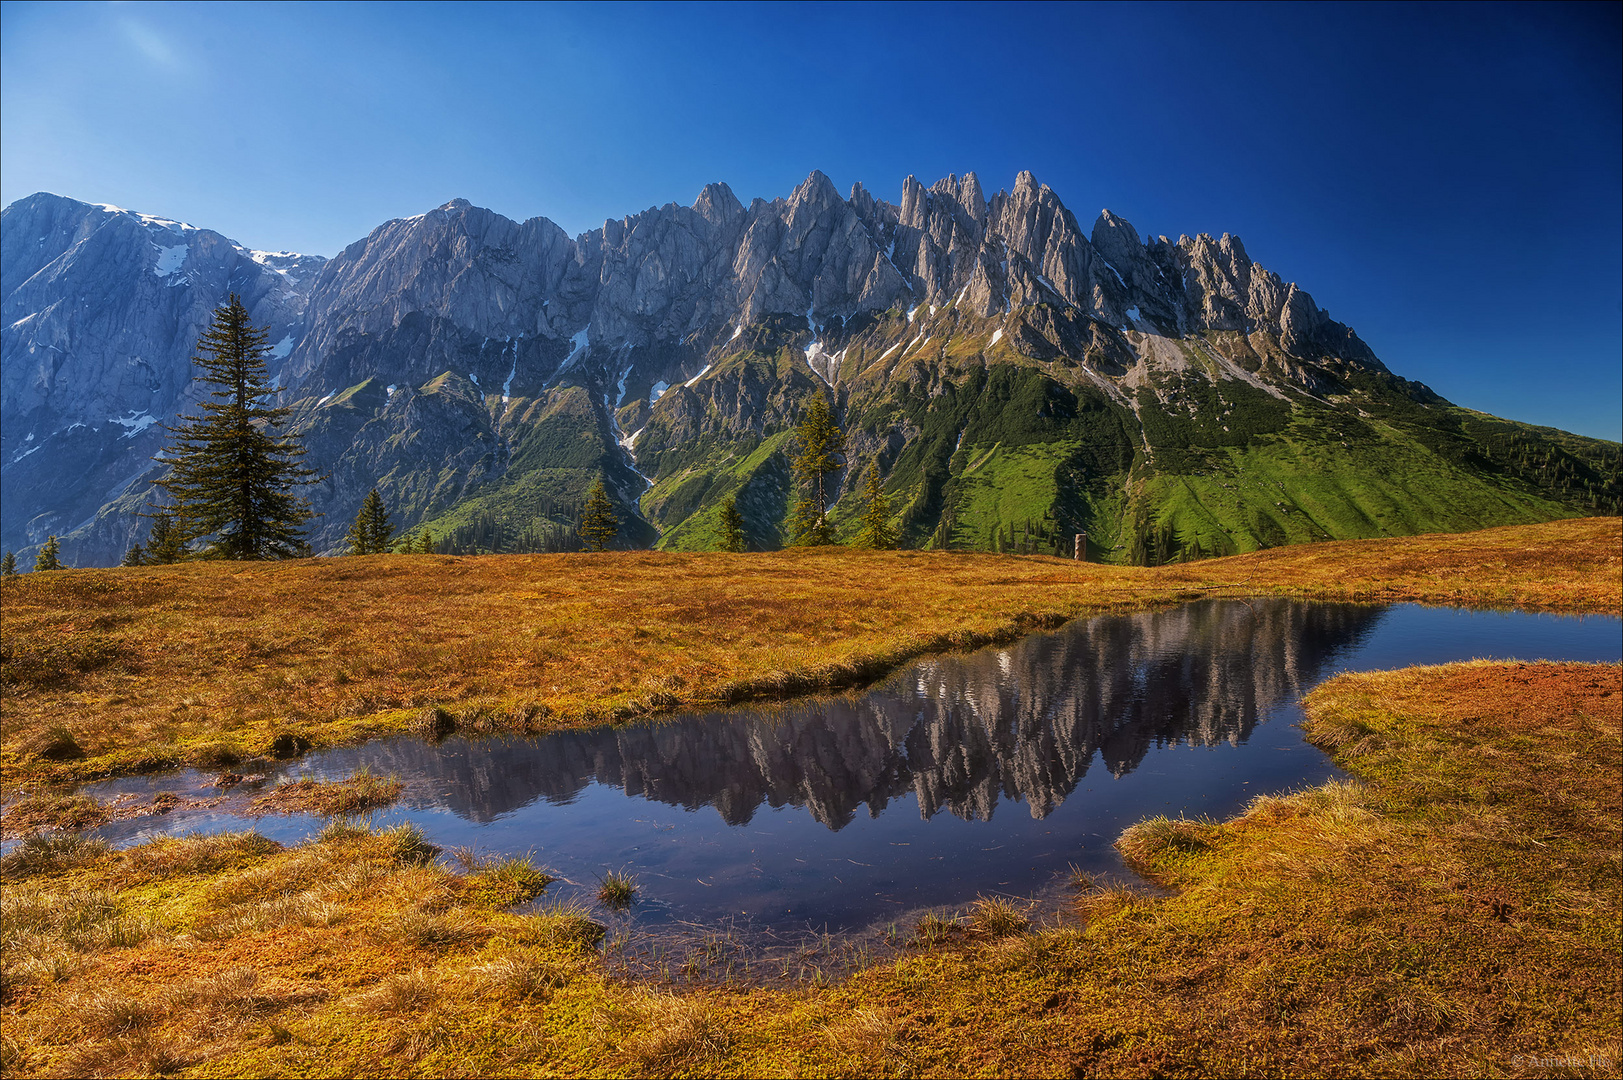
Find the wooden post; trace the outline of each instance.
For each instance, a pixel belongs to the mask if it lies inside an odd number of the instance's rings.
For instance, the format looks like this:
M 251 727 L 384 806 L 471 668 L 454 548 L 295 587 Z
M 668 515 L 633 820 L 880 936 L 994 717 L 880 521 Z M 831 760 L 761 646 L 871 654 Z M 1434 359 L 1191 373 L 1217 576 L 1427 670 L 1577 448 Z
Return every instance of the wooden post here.
M 1074 559 L 1080 561 L 1085 561 L 1087 554 L 1087 534 L 1085 532 L 1076 534 L 1075 538 L 1074 555 Z

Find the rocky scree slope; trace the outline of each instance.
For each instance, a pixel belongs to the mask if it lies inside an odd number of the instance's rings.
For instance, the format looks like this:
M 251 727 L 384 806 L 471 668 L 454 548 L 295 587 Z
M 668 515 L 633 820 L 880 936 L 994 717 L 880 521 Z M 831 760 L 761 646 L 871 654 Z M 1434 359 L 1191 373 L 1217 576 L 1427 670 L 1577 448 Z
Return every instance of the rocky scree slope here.
M 1146 237 L 1106 210 L 1086 235 L 1057 196 L 1028 173 L 988 198 L 974 174 L 924 187 L 910 176 L 894 205 L 855 185 L 845 197 L 816 171 L 787 198 L 742 205 L 723 183 L 707 186 L 692 206 L 656 207 L 572 239 L 544 217 L 520 223 L 458 199 L 418 217 L 387 222 L 331 260 L 246 252 L 213 233 L 42 195 L 5 211 L 5 546 L 25 548 L 59 532 L 69 562 L 111 562 L 144 533 L 153 429 L 126 431 L 186 393 L 189 343 L 222 289 L 242 292 L 280 344 L 272 361 L 323 483 L 312 489 L 316 549 L 336 553 L 364 494 L 376 485 L 402 524 L 507 547 L 566 532 L 585 489 L 601 475 L 624 513 L 623 543 L 699 549 L 716 543 L 721 502 L 736 497 L 754 545 L 777 546 L 790 494 L 786 450 L 810 394 L 829 398 L 850 440 L 831 515 L 853 532 L 860 470 L 877 460 L 905 542 L 964 548 L 1069 552 L 1071 534 L 1086 530 L 1096 557 L 1141 563 L 1305 540 L 1459 529 L 1619 509 L 1618 445 L 1473 414 L 1386 370 L 1367 345 L 1299 289 L 1253 263 L 1236 237 Z M 142 362 L 163 373 L 139 415 L 123 385 Z M 175 308 L 166 353 L 144 321 L 156 295 Z M 188 241 L 183 285 L 173 278 L 161 232 Z M 116 322 L 76 314 L 75 305 L 127 313 Z

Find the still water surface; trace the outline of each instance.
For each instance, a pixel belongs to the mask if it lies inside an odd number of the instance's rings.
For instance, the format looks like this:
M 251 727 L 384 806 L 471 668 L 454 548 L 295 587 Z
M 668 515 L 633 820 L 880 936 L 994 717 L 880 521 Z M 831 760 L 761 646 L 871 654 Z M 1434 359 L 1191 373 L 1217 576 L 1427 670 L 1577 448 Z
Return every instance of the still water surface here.
M 528 856 L 561 877 L 547 898 L 589 897 L 607 870 L 629 871 L 642 887 L 630 919 L 637 925 L 741 919 L 757 927 L 842 930 L 874 925 L 926 907 L 963 905 L 983 893 L 1032 895 L 1053 889 L 1072 865 L 1097 873 L 1124 873 L 1111 844 L 1122 829 L 1147 814 L 1233 814 L 1253 795 L 1311 785 L 1340 774 L 1298 730 L 1300 695 L 1334 673 L 1483 657 L 1616 662 L 1623 651 L 1623 628 L 1616 617 L 1474 612 L 1409 605 L 1376 607 L 1279 600 L 1207 600 L 1164 611 L 1091 618 L 1003 647 L 917 661 L 865 691 L 767 708 L 686 715 L 659 722 L 521 738 L 449 739 L 438 745 L 404 738 L 314 754 L 273 771 L 265 785 L 290 777 L 341 778 L 363 767 L 404 781 L 401 804 L 374 817 L 378 825 L 413 821 L 441 846 Z M 120 846 L 160 833 L 249 828 L 292 843 L 320 829 L 316 818 L 238 817 L 259 786 L 216 807 L 109 824 L 99 833 Z M 86 789 L 102 798 L 171 789 L 202 796 L 211 775 L 187 773 L 112 781 Z

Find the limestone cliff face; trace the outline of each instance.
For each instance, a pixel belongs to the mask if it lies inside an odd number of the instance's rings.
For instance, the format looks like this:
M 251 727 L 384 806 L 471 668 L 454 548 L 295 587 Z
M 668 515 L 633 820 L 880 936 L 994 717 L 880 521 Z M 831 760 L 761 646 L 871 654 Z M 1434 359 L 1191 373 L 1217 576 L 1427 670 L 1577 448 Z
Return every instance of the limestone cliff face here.
M 623 509 L 626 542 L 706 547 L 721 500 L 742 498 L 757 543 L 774 544 L 787 492 L 785 441 L 811 394 L 828 396 L 848 433 L 851 460 L 879 462 L 906 539 L 981 547 L 1011 544 L 1013 528 L 1108 533 L 1107 557 L 1134 558 L 1144 530 L 1168 521 L 1224 551 L 1318 536 L 1376 534 L 1545 517 L 1567 504 L 1539 499 L 1530 476 L 1483 480 L 1481 463 L 1494 458 L 1434 394 L 1391 375 L 1351 329 L 1329 318 L 1307 293 L 1253 262 L 1237 237 L 1146 238 L 1107 209 L 1086 233 L 1054 192 L 1027 172 L 990 196 L 974 173 L 925 185 L 909 176 L 895 205 L 855 184 L 844 197 L 817 171 L 785 198 L 743 205 L 725 183 L 706 186 L 691 206 L 658 206 L 572 238 L 544 217 L 520 223 L 459 199 L 421 215 L 385 223 L 332 259 L 247 251 L 209 230 L 41 194 L 3 211 L 3 545 L 24 551 L 56 532 L 70 563 L 110 563 L 143 534 L 154 450 L 191 390 L 190 346 L 226 292 L 239 292 L 276 344 L 270 361 L 324 483 L 312 489 L 315 549 L 334 553 L 365 492 L 377 486 L 402 526 L 447 530 L 476 516 L 563 524 L 590 481 L 602 475 Z M 1366 418 L 1390 414 L 1470 492 L 1407 504 L 1399 491 L 1351 492 L 1332 520 L 1236 479 L 1287 430 L 1324 445 L 1337 470 L 1381 476 L 1405 456 Z M 1616 497 L 1604 449 L 1570 454 L 1568 500 Z M 1168 508 L 1169 477 L 1200 480 L 1203 511 Z M 857 468 L 840 477 L 836 520 L 852 514 Z M 1526 461 L 1525 433 L 1500 434 L 1506 461 Z

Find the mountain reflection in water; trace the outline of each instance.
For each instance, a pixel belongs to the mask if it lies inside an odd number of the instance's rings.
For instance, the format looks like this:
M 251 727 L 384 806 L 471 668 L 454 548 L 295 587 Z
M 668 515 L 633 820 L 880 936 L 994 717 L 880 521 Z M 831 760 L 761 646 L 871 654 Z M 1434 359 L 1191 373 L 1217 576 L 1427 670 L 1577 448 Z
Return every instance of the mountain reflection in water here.
M 1199 602 L 1164 611 L 1093 618 L 1001 648 L 915 661 L 868 691 L 774 708 L 684 716 L 662 722 L 556 733 L 539 739 L 450 740 L 439 746 L 403 739 L 331 755 L 325 766 L 364 765 L 405 779 L 407 805 L 447 809 L 471 821 L 488 822 L 540 799 L 567 804 L 594 782 L 689 810 L 712 806 L 731 825 L 747 824 L 761 807 L 800 806 L 833 831 L 848 825 L 862 806 L 875 818 L 894 800 L 912 793 L 925 819 L 946 811 L 966 820 L 990 820 L 1000 799 L 1024 800 L 1033 819 L 1045 819 L 1076 789 L 1097 752 L 1113 777 L 1128 774 L 1156 745 L 1242 743 L 1269 707 L 1310 687 L 1335 655 L 1361 641 L 1386 611 L 1378 607 L 1268 600 Z

